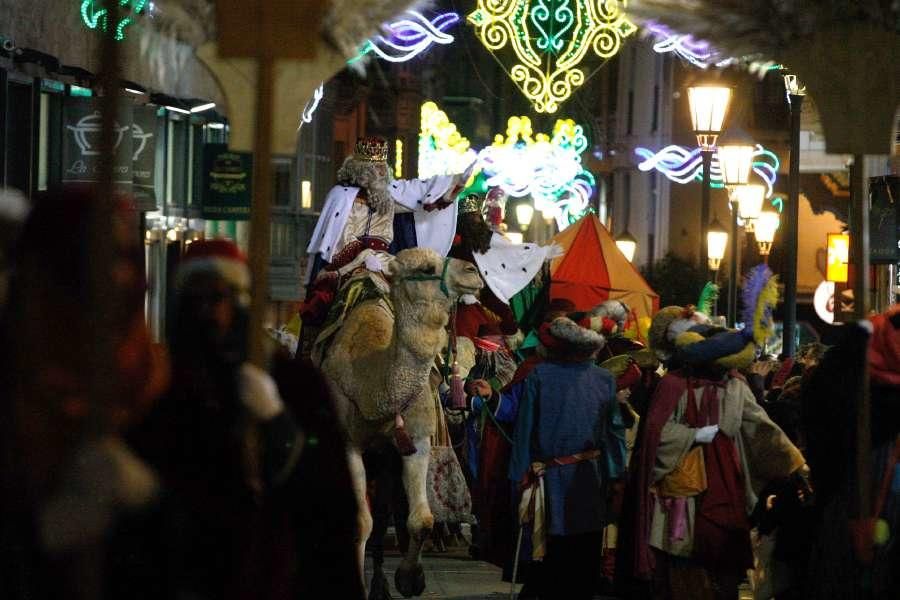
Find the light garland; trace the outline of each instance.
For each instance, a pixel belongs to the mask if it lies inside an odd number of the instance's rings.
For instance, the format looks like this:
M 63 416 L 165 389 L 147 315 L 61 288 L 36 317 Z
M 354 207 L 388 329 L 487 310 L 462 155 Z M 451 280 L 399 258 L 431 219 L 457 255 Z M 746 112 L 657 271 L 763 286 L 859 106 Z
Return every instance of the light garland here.
M 622 9 L 627 0 L 478 0 L 477 9 L 468 15 L 467 20 L 475 29 L 477 37 L 490 52 L 497 52 L 509 45 L 518 61 L 509 69 L 509 75 L 538 112 L 554 113 L 587 78 L 582 64 L 590 49 L 601 59 L 609 59 L 619 51 L 624 39 L 636 32 L 638 28 L 627 19 Z
M 702 160 L 699 147 L 688 148 L 676 145 L 669 145 L 657 152 L 641 147 L 635 148 L 635 154 L 642 159 L 637 168 L 643 172 L 657 170 L 673 182 L 684 184 L 694 181 L 702 181 Z M 754 172 L 763 180 L 767 187 L 767 199 L 772 197 L 780 163 L 778 156 L 758 143 L 753 155 L 754 159 L 752 166 Z M 714 154 L 710 171 L 712 186 L 718 188 L 724 187 L 722 174 L 718 159 L 718 154 Z
M 706 69 L 715 59 L 717 53 L 705 40 L 696 40 L 693 36 L 676 33 L 664 25 L 652 21 L 644 24 L 644 29 L 655 41 L 652 49 L 659 54 L 671 53 L 702 69 Z
M 493 144 L 479 152 L 478 165 L 486 176 L 488 187 L 498 187 L 512 197 L 532 196 L 535 210 L 555 216 L 560 231 L 582 216 L 587 210 L 594 190 L 595 178 L 581 165 L 581 155 L 589 146 L 582 127 L 570 119 L 557 120 L 551 137 L 544 133 L 534 134 L 530 119 L 526 116 L 509 118 L 506 135 L 497 135 Z
M 90 29 L 99 29 L 105 33 L 108 29 L 108 23 L 109 11 L 98 0 L 82 0 L 80 11 L 83 23 Z M 121 16 L 114 29 L 114 40 L 119 41 L 125 40 L 125 29 L 134 22 L 135 16 L 141 13 L 147 4 L 148 0 L 107 0 L 111 2 L 117 2 L 121 10 Z M 130 4 L 132 9 L 125 10 Z
M 405 18 L 381 26 L 386 35 L 377 35 L 366 42 L 355 57 L 347 62 L 354 63 L 370 53 L 390 62 L 404 62 L 416 57 L 434 44 L 449 45 L 456 39 L 445 31 L 460 21 L 460 16 L 453 12 L 443 13 L 430 20 L 417 11 L 410 10 L 405 13 Z
M 476 158 L 475 152 L 471 149 L 469 140 L 461 135 L 445 113 L 431 100 L 421 106 L 421 122 L 418 152 L 418 177 L 424 179 L 437 175 L 446 175 L 462 173 Z
M 403 143 L 401 139 L 395 139 L 395 159 L 394 172 L 395 178 L 400 179 L 403 175 Z
M 314 96 L 308 100 L 302 112 L 301 118 L 303 123 L 312 123 L 313 115 L 317 109 L 324 95 L 324 82 L 317 87 L 314 93 Z

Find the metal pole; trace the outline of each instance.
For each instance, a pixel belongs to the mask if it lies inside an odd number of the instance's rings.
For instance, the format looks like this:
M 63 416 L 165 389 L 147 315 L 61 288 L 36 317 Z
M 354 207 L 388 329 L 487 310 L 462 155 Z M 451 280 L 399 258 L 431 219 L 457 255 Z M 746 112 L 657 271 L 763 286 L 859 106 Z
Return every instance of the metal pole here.
M 728 289 L 727 325 L 731 327 L 735 326 L 737 322 L 737 282 L 739 275 L 738 236 L 739 231 L 738 222 L 738 211 L 736 203 L 732 203 L 731 241 L 730 271 Z
M 857 321 L 865 319 L 869 311 L 869 200 L 867 192 L 864 155 L 856 154 L 850 170 L 851 214 L 851 263 L 854 267 L 853 296 L 854 316 Z M 872 509 L 871 502 L 871 404 L 869 390 L 869 372 L 865 367 L 857 399 L 856 424 L 856 470 L 858 487 L 857 503 L 857 513 L 860 520 L 868 518 Z
M 702 274 L 708 272 L 708 257 L 707 238 L 709 223 L 710 203 L 711 181 L 711 175 L 710 173 L 713 150 L 701 150 L 703 178 L 702 182 L 701 213 L 700 218 L 701 222 L 700 233 L 700 261 L 699 266 Z
M 783 330 L 783 354 L 792 358 L 795 352 L 795 344 L 797 289 L 798 247 L 799 239 L 799 201 L 800 135 L 802 107 L 804 96 L 792 94 L 789 96 L 791 115 L 791 134 L 789 180 L 789 198 L 784 210 L 785 226 L 785 273 L 784 277 L 785 291 Z

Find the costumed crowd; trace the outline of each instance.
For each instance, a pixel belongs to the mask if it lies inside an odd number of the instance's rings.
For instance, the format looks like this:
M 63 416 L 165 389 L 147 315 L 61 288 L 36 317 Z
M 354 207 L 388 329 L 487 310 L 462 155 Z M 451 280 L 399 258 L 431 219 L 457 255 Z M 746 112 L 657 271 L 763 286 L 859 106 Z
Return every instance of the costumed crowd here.
M 268 599 L 416 597 L 427 588 L 421 553 L 465 545 L 473 558 L 496 564 L 521 598 L 589 599 L 598 595 L 652 600 L 736 600 L 743 585 L 758 599 L 897 599 L 900 594 L 900 309 L 836 329 L 833 346 L 808 345 L 793 358 L 767 356 L 778 297 L 778 279 L 762 264 L 743 281 L 742 330 L 720 327 L 705 292 L 696 306 L 669 306 L 640 316 L 614 288 L 595 292 L 591 299 L 550 294 L 549 266 L 563 251 L 553 244 L 514 243 L 505 236 L 503 190 L 488 187 L 476 170 L 424 180 L 392 179 L 385 139 L 364 138 L 340 168 L 310 241 L 306 295 L 292 324 L 270 334 L 266 365 L 250 364 L 247 353 L 251 273 L 241 249 L 226 239 L 190 243 L 170 280 L 164 343 L 153 343 L 144 321 L 144 272 L 135 213 L 123 200 L 116 211 L 108 282 L 112 311 L 103 316 L 106 346 L 97 345 L 87 243 L 94 198 L 89 190 L 70 188 L 42 194 L 32 206 L 10 192 L 0 198 L 0 351 L 4 358 L 0 372 L 0 597 L 13 599 L 76 598 Z M 857 457 L 856 413 L 862 388 L 871 404 L 870 449 Z M 386 533 L 392 524 L 403 557 L 391 583 L 383 572 Z M 871 472 L 871 489 L 858 489 L 861 464 Z M 366 551 L 372 558 L 372 578 L 363 580 Z

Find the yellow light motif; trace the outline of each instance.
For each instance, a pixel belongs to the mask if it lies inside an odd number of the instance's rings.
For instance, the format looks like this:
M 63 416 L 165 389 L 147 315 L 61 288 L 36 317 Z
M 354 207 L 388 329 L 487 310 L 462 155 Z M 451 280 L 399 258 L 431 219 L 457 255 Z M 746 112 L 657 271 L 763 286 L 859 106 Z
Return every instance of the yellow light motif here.
M 496 52 L 510 45 L 518 61 L 509 70 L 509 75 L 539 113 L 554 113 L 587 78 L 582 63 L 590 49 L 601 59 L 609 59 L 619 51 L 624 39 L 637 31 L 637 27 L 627 19 L 623 11 L 628 0 L 478 0 L 477 8 L 466 19 L 474 27 L 477 37 L 489 51 Z
M 403 143 L 401 139 L 396 139 L 395 144 L 395 159 L 394 174 L 397 179 L 402 178 L 403 174 Z
M 436 103 L 428 101 L 421 106 L 421 127 L 419 137 L 418 168 L 418 176 L 423 179 L 438 175 L 463 173 L 476 157 L 467 138 L 463 137 L 445 113 L 439 109 Z

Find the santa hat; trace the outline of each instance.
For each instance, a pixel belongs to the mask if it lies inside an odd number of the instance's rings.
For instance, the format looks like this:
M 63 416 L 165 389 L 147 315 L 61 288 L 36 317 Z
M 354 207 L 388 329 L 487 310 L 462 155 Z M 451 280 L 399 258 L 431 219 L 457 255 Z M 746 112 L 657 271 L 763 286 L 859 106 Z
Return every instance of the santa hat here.
M 251 278 L 246 257 L 238 246 L 229 240 L 221 239 L 195 241 L 190 244 L 177 271 L 176 288 L 180 293 L 192 276 L 202 273 L 218 275 L 236 289 L 240 291 L 249 291 Z

